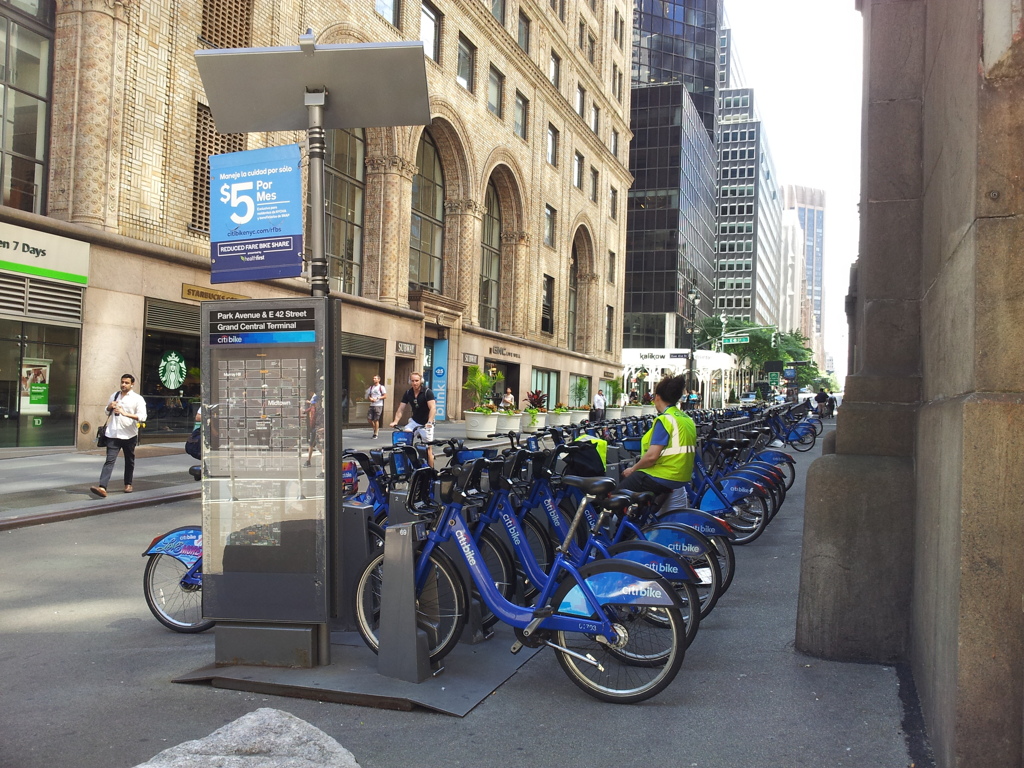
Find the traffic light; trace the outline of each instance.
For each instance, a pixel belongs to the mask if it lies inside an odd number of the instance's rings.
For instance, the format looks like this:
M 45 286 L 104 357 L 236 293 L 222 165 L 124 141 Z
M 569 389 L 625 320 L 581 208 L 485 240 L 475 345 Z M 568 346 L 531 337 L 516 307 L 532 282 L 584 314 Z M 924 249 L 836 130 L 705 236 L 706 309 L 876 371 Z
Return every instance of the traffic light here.
M 779 345 L 779 335 L 777 331 L 773 331 L 772 335 L 771 346 L 776 349 Z

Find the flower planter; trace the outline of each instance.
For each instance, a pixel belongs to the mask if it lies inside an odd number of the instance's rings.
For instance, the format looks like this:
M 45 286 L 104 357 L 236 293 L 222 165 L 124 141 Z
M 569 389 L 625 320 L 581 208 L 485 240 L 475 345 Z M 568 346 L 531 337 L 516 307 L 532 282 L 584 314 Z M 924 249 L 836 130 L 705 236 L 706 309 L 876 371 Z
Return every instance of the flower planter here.
M 572 413 L 568 412 L 547 412 L 546 426 L 567 426 L 571 424 Z
M 505 434 L 509 432 L 518 432 L 521 430 L 522 418 L 522 413 L 502 413 L 498 412 L 495 432 Z
M 607 407 L 606 410 L 606 420 L 614 420 L 622 418 L 623 412 L 623 408 L 619 407 Z
M 623 409 L 623 416 L 628 418 L 631 417 L 639 417 L 642 413 L 642 406 L 638 405 L 634 406 L 625 406 Z
M 531 433 L 535 432 L 539 429 L 545 427 L 547 414 L 543 413 L 531 414 L 525 411 L 522 415 L 521 431 L 525 433 Z
M 640 415 L 649 416 L 647 415 L 656 416 L 657 414 L 657 408 L 653 405 L 642 405 L 642 414 Z
M 465 413 L 466 433 L 467 439 L 487 439 L 489 435 L 497 432 L 497 424 L 498 414 L 493 412 L 489 413 L 471 412 Z
M 571 413 L 571 422 L 575 424 L 579 424 L 585 420 L 589 419 L 590 414 L 590 410 L 572 410 Z

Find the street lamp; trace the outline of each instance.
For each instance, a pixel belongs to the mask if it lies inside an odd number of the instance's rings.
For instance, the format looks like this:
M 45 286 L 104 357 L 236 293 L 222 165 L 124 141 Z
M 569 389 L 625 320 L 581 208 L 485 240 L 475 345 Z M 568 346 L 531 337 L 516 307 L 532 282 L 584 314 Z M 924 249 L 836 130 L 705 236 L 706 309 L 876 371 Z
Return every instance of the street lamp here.
M 695 288 L 691 288 L 686 295 L 690 303 L 688 323 L 689 341 L 688 380 L 688 387 L 692 393 L 694 389 L 695 369 L 695 340 L 697 307 L 700 302 L 701 298 L 699 291 Z

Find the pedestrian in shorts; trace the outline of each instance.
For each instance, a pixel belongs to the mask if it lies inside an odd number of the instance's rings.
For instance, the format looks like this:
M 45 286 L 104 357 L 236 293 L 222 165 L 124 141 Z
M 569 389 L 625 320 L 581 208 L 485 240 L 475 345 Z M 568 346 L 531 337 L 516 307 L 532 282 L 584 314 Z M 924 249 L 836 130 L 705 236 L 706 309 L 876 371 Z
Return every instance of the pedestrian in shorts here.
M 377 439 L 387 393 L 386 389 L 382 383 L 379 375 L 373 375 L 373 383 L 366 391 L 365 395 L 370 404 L 368 410 L 367 418 L 373 430 L 373 439 Z

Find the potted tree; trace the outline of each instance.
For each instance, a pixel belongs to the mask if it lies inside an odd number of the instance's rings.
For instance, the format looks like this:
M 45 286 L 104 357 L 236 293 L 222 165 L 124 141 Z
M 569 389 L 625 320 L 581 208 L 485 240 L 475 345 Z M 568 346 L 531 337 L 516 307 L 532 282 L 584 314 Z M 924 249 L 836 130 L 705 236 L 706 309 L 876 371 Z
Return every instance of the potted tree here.
M 535 432 L 539 429 L 544 427 L 547 414 L 545 405 L 548 397 L 546 393 L 537 390 L 535 391 L 528 391 L 526 400 L 529 405 L 523 410 L 522 425 L 522 431 L 529 433 Z
M 473 408 L 466 412 L 466 435 L 468 439 L 486 439 L 497 431 L 497 408 L 492 401 L 492 393 L 504 378 L 500 372 L 489 374 L 476 365 L 472 365 L 468 368 L 466 382 L 463 388 L 471 392 L 475 404 Z
M 618 419 L 622 417 L 623 410 L 621 405 L 622 385 L 618 379 L 613 379 L 605 382 L 605 388 L 607 392 L 606 420 L 611 420 Z
M 570 396 L 573 402 L 574 413 L 572 415 L 572 422 L 580 422 L 586 419 L 589 414 L 589 406 L 590 384 L 589 379 L 580 377 L 574 382 L 570 388 Z

